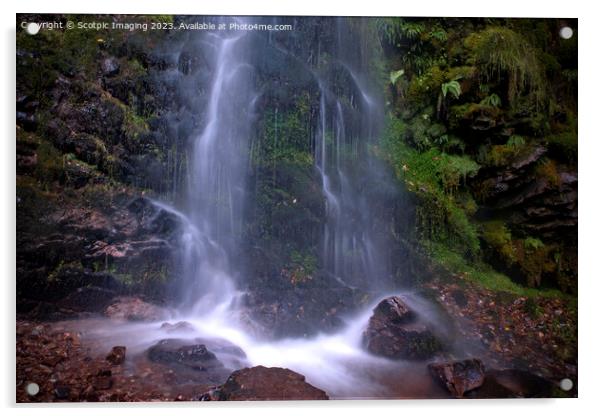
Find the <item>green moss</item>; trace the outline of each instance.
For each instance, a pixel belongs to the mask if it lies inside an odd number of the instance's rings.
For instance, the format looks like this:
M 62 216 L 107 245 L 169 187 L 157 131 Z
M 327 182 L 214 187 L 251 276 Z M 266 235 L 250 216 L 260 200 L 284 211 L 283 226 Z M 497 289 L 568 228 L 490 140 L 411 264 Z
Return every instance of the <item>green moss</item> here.
M 62 155 L 63 154 L 50 143 L 46 141 L 41 141 L 36 151 L 38 163 L 35 168 L 34 174 L 42 183 L 50 183 L 63 178 L 64 174 L 64 165 Z
M 531 288 L 515 283 L 511 278 L 504 274 L 496 271 L 489 265 L 480 261 L 468 261 L 462 256 L 445 245 L 446 244 L 430 244 L 429 252 L 434 261 L 452 275 L 459 275 L 463 278 L 486 289 L 498 292 L 506 292 L 521 296 L 525 296 L 534 298 L 541 297 L 560 298 L 567 299 L 574 302 L 575 298 L 560 291 L 555 289 L 539 289 Z
M 286 271 L 287 276 L 292 284 L 295 285 L 306 282 L 313 279 L 313 276 L 317 269 L 317 259 L 312 253 L 303 253 L 296 250 L 293 250 L 290 255 L 290 261 Z
M 531 95 L 538 104 L 543 104 L 547 88 L 544 68 L 537 50 L 520 34 L 507 27 L 493 26 L 478 32 L 473 33 L 467 37 L 464 43 L 470 54 L 468 62 L 473 64 L 479 68 L 481 78 L 486 82 L 493 80 L 498 80 L 502 77 L 507 77 L 508 83 L 507 97 L 510 103 L 514 103 L 516 98 L 525 92 Z
M 478 171 L 479 165 L 467 156 L 448 155 L 435 148 L 422 152 L 407 145 L 404 138 L 408 130 L 405 124 L 399 120 L 392 118 L 382 144 L 383 148 L 382 154 L 393 166 L 399 179 L 405 182 L 408 190 L 416 194 L 420 201 L 420 205 L 417 209 L 417 225 L 419 234 L 423 241 L 447 241 L 466 255 L 473 256 L 479 252 L 479 243 L 475 225 L 469 220 L 467 212 L 455 197 L 458 189 L 468 176 L 473 175 Z
M 555 161 L 546 158 L 539 163 L 538 164 L 535 170 L 537 176 L 543 178 L 551 185 L 557 187 L 560 185 L 561 181 L 560 175 Z
M 409 85 L 407 95 L 411 105 L 420 106 L 431 104 L 436 100 L 441 90 L 441 85 L 444 84 L 446 77 L 446 73 L 438 66 L 432 66 L 422 75 L 413 77 Z
M 511 233 L 502 221 L 492 221 L 482 225 L 482 236 L 485 242 L 491 246 L 496 252 L 500 254 L 502 260 L 509 266 L 516 262 L 516 256 L 515 247 L 514 247 Z

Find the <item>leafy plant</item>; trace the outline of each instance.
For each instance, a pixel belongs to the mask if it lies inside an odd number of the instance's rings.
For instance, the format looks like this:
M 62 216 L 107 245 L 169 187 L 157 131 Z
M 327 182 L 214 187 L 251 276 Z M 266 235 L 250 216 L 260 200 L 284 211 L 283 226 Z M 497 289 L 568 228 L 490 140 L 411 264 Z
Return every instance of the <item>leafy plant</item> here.
M 502 103 L 501 99 L 497 94 L 493 93 L 485 98 L 479 104 L 483 105 L 496 108 L 500 107 Z
M 399 69 L 401 70 L 391 72 L 390 75 L 390 80 L 392 85 L 395 85 L 398 79 L 404 74 L 404 70 L 403 69 Z
M 444 29 L 440 28 L 436 28 L 428 34 L 433 39 L 437 40 L 441 42 L 445 42 L 447 39 L 447 33 Z
M 449 92 L 455 99 L 458 99 L 462 91 L 461 90 L 461 86 L 457 80 L 453 80 L 442 84 L 441 87 L 443 97 L 446 97 Z
M 525 145 L 525 140 L 522 136 L 518 135 L 513 135 L 508 139 L 507 144 L 507 146 L 516 149 Z
M 471 56 L 469 62 L 477 66 L 480 70 L 480 77 L 486 83 L 492 80 L 508 79 L 507 97 L 512 105 L 520 95 L 525 94 L 533 99 L 539 105 L 543 104 L 546 96 L 546 82 L 545 69 L 537 51 L 524 36 L 507 27 L 494 26 L 472 34 L 467 37 L 464 43 Z
M 524 246 L 526 250 L 530 251 L 534 251 L 538 249 L 543 248 L 545 245 L 540 239 L 531 237 L 527 237 L 524 241 Z

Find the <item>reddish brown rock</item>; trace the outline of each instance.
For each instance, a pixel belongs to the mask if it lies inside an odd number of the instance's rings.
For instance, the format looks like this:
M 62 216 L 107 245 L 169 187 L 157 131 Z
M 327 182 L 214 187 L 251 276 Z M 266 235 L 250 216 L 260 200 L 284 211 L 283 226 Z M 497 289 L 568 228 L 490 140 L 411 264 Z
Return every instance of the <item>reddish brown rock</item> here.
M 377 305 L 373 311 L 374 313 L 372 319 L 375 320 L 382 320 L 398 324 L 410 322 L 415 318 L 414 314 L 404 302 L 398 296 L 392 296 L 383 300 Z
M 125 360 L 126 351 L 126 347 L 124 346 L 114 346 L 109 354 L 107 355 L 106 360 L 110 362 L 110 363 L 114 365 L 118 365 L 122 364 Z
M 113 384 L 112 374 L 111 370 L 100 370 L 95 377 L 93 382 L 93 386 L 95 390 L 106 390 L 111 388 Z
M 216 398 L 229 401 L 266 400 L 327 400 L 328 396 L 325 392 L 307 383 L 303 375 L 284 368 L 257 366 L 250 368 L 246 368 L 233 372 L 217 393 L 208 394 L 202 397 L 203 400 L 210 400 Z
M 135 297 L 120 297 L 105 309 L 104 315 L 112 319 L 134 321 L 154 321 L 163 319 L 166 315 L 166 311 L 162 308 L 144 301 L 142 299 Z
M 475 389 L 483 385 L 485 378 L 485 368 L 481 361 L 477 359 L 466 359 L 468 360 L 450 362 L 436 363 L 431 363 L 428 367 L 431 374 L 436 380 L 440 382 L 456 397 L 463 397 L 464 393 Z
M 170 333 L 177 332 L 193 332 L 194 330 L 194 326 L 188 322 L 184 321 L 179 321 L 178 323 L 172 324 L 168 322 L 164 322 L 161 326 L 160 328 L 166 332 Z

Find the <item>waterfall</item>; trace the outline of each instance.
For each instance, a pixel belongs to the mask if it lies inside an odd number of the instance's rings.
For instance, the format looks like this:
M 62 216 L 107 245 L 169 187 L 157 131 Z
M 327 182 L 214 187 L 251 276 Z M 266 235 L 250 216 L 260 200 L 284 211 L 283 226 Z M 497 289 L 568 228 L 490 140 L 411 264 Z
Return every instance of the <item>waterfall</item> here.
M 179 243 L 174 250 L 181 273 L 177 282 L 181 294 L 172 322 L 186 320 L 194 331 L 176 335 L 192 339 L 222 339 L 239 346 L 246 354 L 246 363 L 232 364 L 233 368 L 258 365 L 285 367 L 302 373 L 310 383 L 327 390 L 332 397 L 363 398 L 388 394 L 377 378 L 391 369 L 391 361 L 368 354 L 362 346 L 362 334 L 377 302 L 387 295 L 400 293 L 390 283 L 391 270 L 387 258 L 387 218 L 383 218 L 383 209 L 389 202 L 381 188 L 393 182 L 369 148 L 378 140 L 384 118 L 384 100 L 370 83 L 372 76 L 367 67 L 370 58 L 356 50 L 357 36 L 346 35 L 340 18 L 338 36 L 326 31 L 329 46 L 313 43 L 305 50 L 300 51 L 263 33 L 218 31 L 191 35 L 187 42 L 192 44 L 199 70 L 181 71 L 177 83 L 184 110 L 170 118 L 176 121 L 184 113 L 188 144 L 186 185 L 179 188 L 178 208 L 163 202 L 154 202 L 158 207 L 176 216 L 181 224 Z M 302 307 L 312 308 L 310 297 L 321 296 L 337 302 L 344 296 L 350 307 L 338 316 L 338 327 L 321 328 L 322 319 L 333 307 L 320 311 L 312 333 L 296 336 L 288 334 L 271 338 L 261 331 L 266 325 L 258 322 L 241 299 L 254 289 L 246 283 L 258 276 L 244 266 L 253 249 L 248 243 L 246 205 L 257 188 L 252 181 L 253 153 L 262 146 L 276 148 L 288 141 L 283 126 L 286 115 L 295 110 L 296 100 L 276 94 L 290 70 L 305 78 L 308 133 L 299 147 L 304 154 L 303 172 L 312 187 L 299 191 L 299 198 L 307 199 L 309 191 L 321 216 L 316 232 L 308 233 L 308 244 L 317 254 L 321 274 L 315 276 L 317 290 L 305 293 L 278 270 L 266 280 L 259 279 L 259 290 L 271 285 L 277 294 L 276 305 L 259 305 L 269 313 L 295 297 L 304 296 Z M 111 333 L 120 338 L 109 341 L 141 350 L 167 336 L 156 323 L 125 324 L 119 331 L 97 328 L 100 334 Z M 261 111 L 272 135 L 265 134 L 263 142 L 257 138 Z M 276 188 L 276 172 L 270 159 L 267 186 Z M 324 63 L 318 59 L 322 51 L 333 58 Z M 132 330 L 138 333 L 135 343 L 126 339 Z M 409 363 L 396 364 L 396 371 L 405 371 Z M 288 203 L 297 207 L 296 195 L 290 195 Z M 411 304 L 422 312 L 426 309 L 419 302 Z M 417 302 L 414 294 L 406 293 L 407 300 Z M 362 296 L 361 302 L 354 303 L 356 291 Z M 287 319 L 296 318 L 287 311 L 284 315 Z
M 250 132 L 254 98 L 251 79 L 253 67 L 244 61 L 246 33 L 209 34 L 204 40 L 212 50 L 213 74 L 206 103 L 204 126 L 194 139 L 190 165 L 186 201 L 187 220 L 183 227 L 180 258 L 184 275 L 182 283 L 184 307 L 197 314 L 203 314 L 228 307 L 236 294 L 235 278 L 231 258 L 236 251 L 241 237 L 246 175 L 247 151 Z
M 337 281 L 344 282 L 347 286 L 382 291 L 387 287 L 390 273 L 386 267 L 387 262 L 384 256 L 385 247 L 380 246 L 375 235 L 377 227 L 372 217 L 376 215 L 375 202 L 365 195 L 367 184 L 379 183 L 381 168 L 367 148 L 378 139 L 384 116 L 382 106 L 352 69 L 345 56 L 340 56 L 335 69 L 347 75 L 351 92 L 348 97 L 341 97 L 334 94 L 325 79 L 320 79 L 319 88 L 320 93 L 319 124 L 316 129 L 316 146 L 315 156 L 316 166 L 321 176 L 327 214 L 323 232 L 322 253 L 324 267 Z M 337 45 L 344 53 L 350 45 Z M 347 103 L 343 105 L 342 98 L 348 98 Z M 338 42 L 343 42 L 339 36 Z

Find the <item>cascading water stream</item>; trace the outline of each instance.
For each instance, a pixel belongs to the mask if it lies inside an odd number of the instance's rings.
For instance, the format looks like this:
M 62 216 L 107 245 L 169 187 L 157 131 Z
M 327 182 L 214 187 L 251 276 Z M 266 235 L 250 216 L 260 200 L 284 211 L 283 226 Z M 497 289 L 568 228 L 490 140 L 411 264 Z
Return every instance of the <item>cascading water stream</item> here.
M 236 296 L 236 290 L 230 256 L 236 250 L 242 227 L 242 212 L 246 171 L 245 164 L 250 125 L 249 115 L 252 111 L 253 94 L 249 78 L 253 68 L 242 60 L 245 34 L 238 34 L 232 37 L 220 37 L 216 35 L 210 38 L 215 52 L 215 63 L 214 74 L 206 106 L 205 126 L 194 142 L 188 185 L 187 206 L 189 220 L 185 221 L 181 244 L 183 248 L 180 259 L 185 275 L 183 287 L 185 292 L 182 308 L 195 315 L 202 315 L 228 308 Z
M 376 301 L 390 293 L 385 284 L 387 270 L 374 235 L 370 200 L 365 196 L 358 177 L 375 175 L 367 148 L 379 131 L 372 126 L 382 114 L 375 110 L 376 101 L 348 65 L 340 62 L 340 66 L 349 75 L 354 93 L 344 99 L 334 94 L 329 80 L 317 71 L 312 73 L 318 85 L 319 109 L 313 142 L 315 167 L 319 174 L 326 206 L 326 220 L 323 228 L 321 260 L 324 270 L 342 286 L 349 288 L 363 287 L 380 296 L 360 310 L 343 317 L 345 324 L 338 332 L 308 338 L 267 340 L 253 334 L 247 322 L 239 319 L 237 279 L 245 276 L 233 263 L 240 249 L 249 155 L 255 107 L 258 99 L 253 80 L 254 65 L 249 53 L 252 34 L 210 35 L 203 40 L 204 48 L 211 51 L 211 80 L 204 105 L 203 126 L 195 137 L 191 156 L 184 208 L 180 210 L 161 202 L 154 202 L 158 207 L 177 216 L 181 224 L 181 237 L 176 260 L 182 267 L 182 302 L 171 321 L 185 320 L 194 326 L 194 332 L 180 335 L 185 338 L 219 338 L 227 340 L 243 349 L 247 358 L 246 364 L 285 367 L 305 375 L 309 382 L 326 390 L 332 397 L 363 398 L 389 394 L 378 378 L 384 372 L 393 371 L 398 375 L 414 364 L 405 362 L 393 364 L 388 360 L 373 356 L 362 349 L 362 334 Z M 97 328 L 98 335 L 110 338 L 112 344 L 127 343 L 123 338 L 133 331 L 140 334 L 132 348 L 140 350 L 166 337 L 157 324 L 125 324 L 120 331 Z M 427 309 L 414 295 L 406 294 L 407 301 L 423 312 Z M 222 361 L 236 369 L 237 364 L 218 354 Z M 279 134 L 276 124 L 274 141 Z

